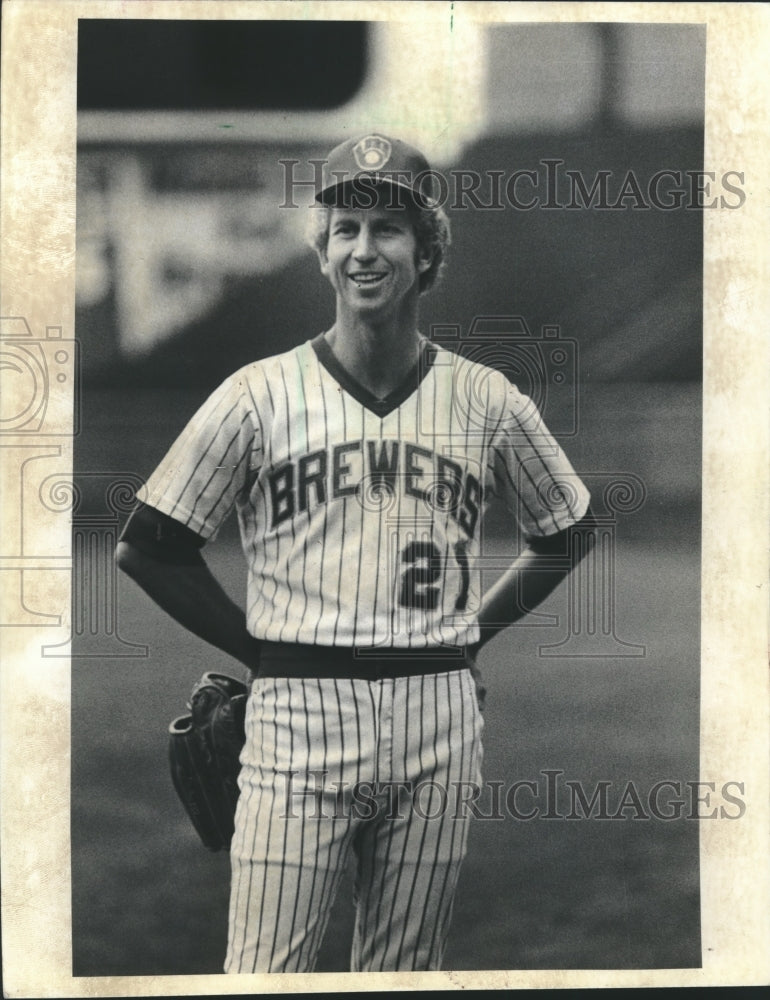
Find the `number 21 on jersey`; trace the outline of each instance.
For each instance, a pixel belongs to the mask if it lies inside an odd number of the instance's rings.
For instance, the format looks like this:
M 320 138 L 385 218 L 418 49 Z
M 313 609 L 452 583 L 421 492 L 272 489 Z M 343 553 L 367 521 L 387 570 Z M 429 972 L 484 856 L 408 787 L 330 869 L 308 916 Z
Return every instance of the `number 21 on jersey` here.
M 433 540 L 427 538 L 420 540 L 410 539 L 401 551 L 399 559 L 400 572 L 398 594 L 398 602 L 401 607 L 426 611 L 435 611 L 441 607 L 441 582 L 444 577 L 444 558 Z M 470 581 L 470 572 L 466 540 L 458 540 L 452 550 L 460 572 L 460 586 L 454 606 L 454 611 L 463 612 L 467 606 Z

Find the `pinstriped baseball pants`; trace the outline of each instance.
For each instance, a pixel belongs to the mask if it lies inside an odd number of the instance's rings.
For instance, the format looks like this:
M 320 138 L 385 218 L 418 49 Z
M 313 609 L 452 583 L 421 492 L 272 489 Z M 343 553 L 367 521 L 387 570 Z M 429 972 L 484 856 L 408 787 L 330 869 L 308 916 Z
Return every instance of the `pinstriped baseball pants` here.
M 459 789 L 480 781 L 482 721 L 471 671 L 464 669 L 376 680 L 320 678 L 256 678 L 248 704 L 239 801 L 231 850 L 232 875 L 226 972 L 312 972 L 340 880 L 352 850 L 355 857 L 355 922 L 351 971 L 433 970 L 441 967 L 460 867 L 466 851 L 469 819 Z

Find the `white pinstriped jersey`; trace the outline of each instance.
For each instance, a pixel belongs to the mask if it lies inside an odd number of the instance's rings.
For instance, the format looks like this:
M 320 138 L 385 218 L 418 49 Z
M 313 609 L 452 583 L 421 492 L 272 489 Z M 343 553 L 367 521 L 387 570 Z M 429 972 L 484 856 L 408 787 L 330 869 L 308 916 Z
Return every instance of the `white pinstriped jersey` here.
M 526 535 L 549 535 L 579 520 L 587 510 L 589 495 L 532 404 L 500 373 L 424 341 L 421 362 L 397 392 L 379 402 L 343 370 L 322 337 L 287 352 L 249 365 L 230 376 L 197 412 L 139 494 L 139 499 L 180 521 L 205 538 L 212 538 L 235 506 L 248 568 L 247 627 L 257 638 L 322 645 L 404 647 L 464 645 L 478 639 L 480 523 L 485 506 L 494 495 L 503 499 Z

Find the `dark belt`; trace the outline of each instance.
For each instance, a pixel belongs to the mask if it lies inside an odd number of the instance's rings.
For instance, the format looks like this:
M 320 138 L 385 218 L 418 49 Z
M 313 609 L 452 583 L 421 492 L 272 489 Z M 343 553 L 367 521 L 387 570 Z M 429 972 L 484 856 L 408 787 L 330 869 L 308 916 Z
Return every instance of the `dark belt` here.
M 373 680 L 438 673 L 463 669 L 469 666 L 463 646 L 443 646 L 414 649 L 359 647 L 331 647 L 260 640 L 260 664 L 257 677 L 329 678 Z

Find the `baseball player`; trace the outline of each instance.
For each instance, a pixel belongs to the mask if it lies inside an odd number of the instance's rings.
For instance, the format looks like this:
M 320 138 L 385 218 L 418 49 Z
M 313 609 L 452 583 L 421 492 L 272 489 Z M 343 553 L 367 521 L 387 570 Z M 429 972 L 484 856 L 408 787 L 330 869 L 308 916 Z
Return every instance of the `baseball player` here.
M 118 546 L 118 564 L 182 625 L 247 665 L 252 674 L 233 845 L 226 972 L 312 971 L 342 872 L 354 855 L 356 919 L 351 964 L 353 971 L 429 970 L 440 968 L 472 811 L 462 807 L 468 790 L 480 784 L 482 722 L 474 659 L 482 644 L 548 595 L 569 570 L 550 568 L 570 532 L 588 519 L 588 493 L 532 405 L 503 375 L 431 343 L 419 330 L 418 298 L 435 283 L 449 242 L 448 217 L 421 189 L 430 168 L 422 153 L 400 140 L 376 134 L 342 143 L 329 154 L 314 207 L 311 240 L 337 301 L 334 326 L 285 353 L 249 365 L 231 375 L 200 408 L 147 483 Z M 482 595 L 479 564 L 483 513 L 493 499 L 506 504 L 527 545 L 492 590 Z M 235 508 L 249 578 L 245 613 L 229 599 L 208 569 L 200 551 Z

